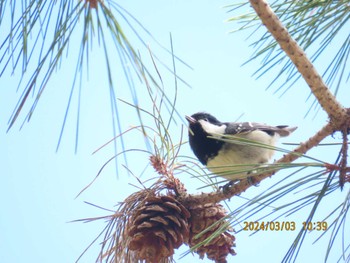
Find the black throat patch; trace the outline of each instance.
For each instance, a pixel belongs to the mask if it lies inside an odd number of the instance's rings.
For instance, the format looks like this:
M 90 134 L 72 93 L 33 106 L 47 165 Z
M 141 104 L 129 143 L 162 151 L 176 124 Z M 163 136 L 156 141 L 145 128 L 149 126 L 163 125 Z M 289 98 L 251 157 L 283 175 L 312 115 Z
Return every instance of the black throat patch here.
M 201 125 L 197 122 L 195 123 L 190 125 L 189 138 L 189 142 L 192 149 L 194 153 L 201 163 L 205 165 L 207 164 L 208 160 L 216 156 L 222 147 L 224 143 L 224 142 L 216 139 L 210 138 L 207 137 L 211 135 L 209 134 L 204 131 Z

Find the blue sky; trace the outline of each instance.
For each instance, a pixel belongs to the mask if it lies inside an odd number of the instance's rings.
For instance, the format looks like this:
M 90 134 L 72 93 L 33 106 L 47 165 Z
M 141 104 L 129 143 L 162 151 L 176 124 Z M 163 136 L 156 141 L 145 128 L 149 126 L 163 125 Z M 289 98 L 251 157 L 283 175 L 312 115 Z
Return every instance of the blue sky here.
M 0 101 L 2 108 L 0 115 L 0 155 L 2 162 L 2 174 L 0 186 L 0 257 L 7 262 L 74 262 L 104 227 L 104 222 L 82 223 L 69 223 L 73 220 L 103 215 L 109 213 L 89 205 L 85 201 L 110 209 L 137 189 L 130 184 L 138 185 L 136 179 L 129 175 L 125 169 L 118 167 L 118 174 L 113 163 L 107 165 L 95 183 L 79 197 L 74 198 L 96 175 L 105 162 L 114 155 L 113 147 L 109 146 L 92 155 L 93 152 L 113 137 L 110 113 L 108 84 L 102 49 L 95 42 L 90 56 L 89 77 L 83 76 L 78 151 L 74 153 L 77 106 L 77 87 L 74 92 L 73 101 L 59 150 L 55 152 L 75 69 L 75 61 L 80 39 L 79 33 L 70 47 L 69 54 L 48 84 L 31 120 L 20 129 L 23 118 L 7 133 L 7 122 L 20 95 L 16 90 L 20 76 L 19 69 L 11 77 L 9 73 L 1 78 Z M 285 141 L 298 143 L 307 139 L 325 124 L 326 116 L 322 111 L 314 118 L 304 116 L 310 105 L 306 100 L 309 93 L 307 85 L 301 80 L 283 97 L 273 94 L 273 89 L 264 90 L 277 71 L 268 72 L 266 76 L 257 80 L 251 75 L 260 66 L 258 61 L 241 66 L 251 55 L 253 50 L 246 39 L 249 33 L 228 34 L 237 25 L 224 22 L 231 16 L 221 7 L 232 2 L 222 1 L 197 1 L 192 0 L 181 3 L 174 1 L 124 1 L 120 3 L 142 23 L 163 46 L 170 47 L 169 36 L 171 32 L 175 54 L 191 66 L 192 70 L 177 61 L 177 72 L 192 88 L 180 82 L 178 86 L 177 109 L 182 116 L 205 110 L 223 121 L 234 121 L 242 114 L 241 120 L 257 121 L 272 124 L 286 124 L 299 126 L 298 130 Z M 248 236 L 252 233 L 242 232 L 236 236 L 237 256 L 229 258 L 229 262 L 280 262 L 298 232 L 274 232 L 270 231 Z M 300 253 L 300 262 L 312 258 L 314 263 L 323 261 L 327 240 L 311 245 L 317 235 L 310 235 L 306 240 L 306 246 Z M 259 187 L 253 187 L 239 197 L 232 198 L 229 204 L 232 209 L 245 198 L 250 198 L 273 184 L 284 174 L 280 173 L 274 178 L 265 180 Z M 117 86 L 117 97 L 131 102 L 130 93 L 117 62 L 113 61 Z M 123 129 L 139 124 L 133 109 L 119 101 Z M 147 165 L 148 156 L 144 154 L 132 154 L 127 158 L 134 174 L 139 175 Z M 171 65 L 171 57 L 150 38 L 145 36 L 150 49 L 167 65 Z M 126 149 L 144 147 L 143 140 L 136 131 L 125 137 Z M 329 151 L 313 150 L 310 155 L 333 162 L 338 148 Z M 174 77 L 160 66 L 165 89 L 173 95 Z M 179 176 L 191 192 L 196 193 L 201 185 L 197 179 Z M 99 245 L 95 244 L 80 261 L 93 263 L 99 252 Z M 173 258 L 179 262 L 192 262 L 199 257 L 189 255 L 180 259 L 181 255 L 187 248 L 183 246 Z M 149 107 L 143 87 L 136 78 L 135 84 L 140 94 L 140 106 Z M 302 225 L 307 209 L 286 219 Z M 171 134 L 178 140 L 182 128 L 180 124 L 171 126 Z M 181 154 L 193 156 L 187 144 L 181 150 Z M 142 178 L 147 179 L 152 170 L 148 168 Z M 143 56 L 147 58 L 147 51 L 139 44 Z M 334 195 L 344 198 L 345 191 Z M 348 94 L 344 92 L 339 96 L 344 99 Z M 282 154 L 276 153 L 276 159 Z M 335 256 L 338 260 L 339 252 Z

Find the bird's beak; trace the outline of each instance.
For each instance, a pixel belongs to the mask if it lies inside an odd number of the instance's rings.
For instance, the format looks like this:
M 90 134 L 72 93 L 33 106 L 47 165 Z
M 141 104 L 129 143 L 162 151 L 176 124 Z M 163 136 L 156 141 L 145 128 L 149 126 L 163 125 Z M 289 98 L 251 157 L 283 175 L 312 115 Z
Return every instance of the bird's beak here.
M 193 124 L 197 122 L 196 119 L 192 118 L 194 117 L 189 116 L 185 116 L 186 120 L 190 123 L 188 124 Z

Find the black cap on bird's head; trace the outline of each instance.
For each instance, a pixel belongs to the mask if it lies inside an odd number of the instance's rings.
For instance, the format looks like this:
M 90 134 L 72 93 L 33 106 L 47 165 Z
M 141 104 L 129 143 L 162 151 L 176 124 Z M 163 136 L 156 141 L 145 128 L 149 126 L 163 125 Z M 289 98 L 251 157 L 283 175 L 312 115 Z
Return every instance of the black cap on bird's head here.
M 221 125 L 221 122 L 215 118 L 215 117 L 208 113 L 203 112 L 199 112 L 190 116 L 186 116 L 186 120 L 189 122 L 190 126 L 195 124 L 200 120 L 204 120 L 209 122 L 210 123 L 218 125 Z

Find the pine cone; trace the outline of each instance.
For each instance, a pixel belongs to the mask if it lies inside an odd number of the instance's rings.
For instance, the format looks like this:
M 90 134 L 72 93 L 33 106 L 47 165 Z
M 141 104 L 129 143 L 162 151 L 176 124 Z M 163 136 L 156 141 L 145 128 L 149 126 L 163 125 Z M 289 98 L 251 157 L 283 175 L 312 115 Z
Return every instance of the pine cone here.
M 226 223 L 225 221 L 217 222 L 221 219 L 226 216 L 226 210 L 219 204 L 210 203 L 205 205 L 198 205 L 190 209 L 191 215 L 191 227 L 189 243 L 190 247 L 195 246 L 214 234 L 218 229 L 225 227 Z M 232 247 L 236 246 L 234 245 L 235 237 L 228 232 L 230 229 L 226 227 L 228 230 L 222 233 L 213 239 L 208 243 L 196 249 L 195 252 L 199 254 L 200 258 L 203 259 L 206 253 L 208 258 L 214 260 L 218 263 L 227 263 L 226 258 L 228 254 L 234 255 L 236 254 Z M 199 237 L 196 237 L 196 235 L 207 229 L 209 229 Z
M 172 196 L 152 196 L 146 198 L 141 207 L 137 209 L 130 219 L 127 228 L 128 235 L 131 239 L 128 248 L 133 251 L 135 251 L 138 259 L 141 260 L 146 260 L 146 262 L 158 262 L 173 255 L 175 249 L 185 242 L 188 243 L 189 233 L 189 227 L 188 218 L 191 216 L 187 209 Z

